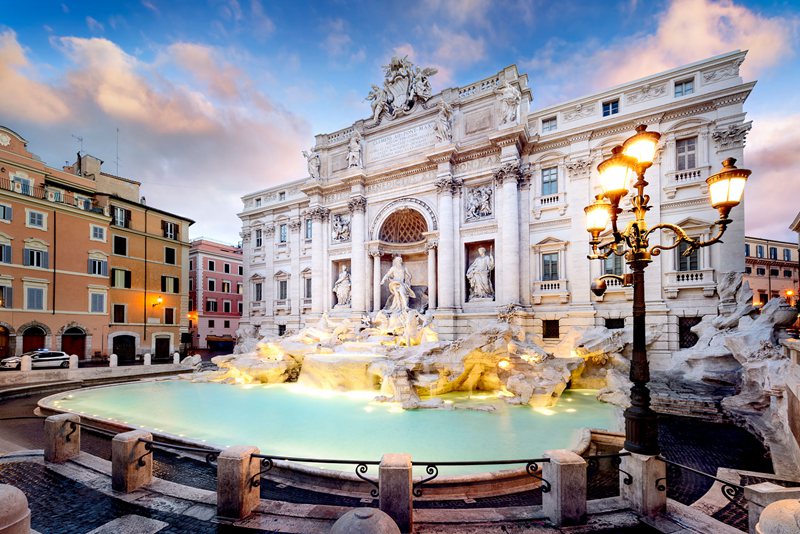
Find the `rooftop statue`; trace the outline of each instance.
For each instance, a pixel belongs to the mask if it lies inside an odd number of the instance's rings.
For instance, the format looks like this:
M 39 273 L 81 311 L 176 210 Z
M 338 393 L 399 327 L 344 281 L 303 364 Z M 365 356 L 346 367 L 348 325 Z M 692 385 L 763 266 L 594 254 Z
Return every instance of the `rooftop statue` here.
M 437 69 L 428 67 L 422 68 L 414 66 L 405 55 L 403 58 L 393 57 L 388 65 L 383 66 L 385 78 L 383 88 L 373 85 L 366 99 L 370 101 L 373 113 L 373 123 L 377 124 L 384 110 L 392 118 L 397 118 L 412 111 L 415 105 L 419 101 L 425 102 L 431 97 L 432 89 L 428 78 L 437 73 Z

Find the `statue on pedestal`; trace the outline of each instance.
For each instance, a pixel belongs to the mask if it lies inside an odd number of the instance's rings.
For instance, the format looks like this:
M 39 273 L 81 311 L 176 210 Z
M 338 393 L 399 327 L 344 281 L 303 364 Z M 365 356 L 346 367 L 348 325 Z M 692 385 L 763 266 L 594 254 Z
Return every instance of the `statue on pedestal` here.
M 320 180 L 320 174 L 321 162 L 319 153 L 313 150 L 307 151 L 302 151 L 303 156 L 307 159 L 307 166 L 308 172 L 310 177 L 316 180 Z
M 487 255 L 485 247 L 480 247 L 478 250 L 479 255 L 472 263 L 467 270 L 466 276 L 469 282 L 470 290 L 469 301 L 480 299 L 490 299 L 494 297 L 494 290 L 491 281 L 491 273 L 494 269 L 494 259 L 491 254 Z
M 508 81 L 504 81 L 503 85 L 494 91 L 499 94 L 499 98 L 502 104 L 502 112 L 501 125 L 512 125 L 517 123 L 519 111 L 519 106 L 521 99 L 520 91 L 516 88 L 510 85 Z
M 362 158 L 361 137 L 360 133 L 356 131 L 350 139 L 348 146 L 347 164 L 349 169 L 354 167 L 358 168 L 362 167 Z
M 390 294 L 385 309 L 390 312 L 401 312 L 409 309 L 409 300 L 417 297 L 411 287 L 411 275 L 404 265 L 401 255 L 393 258 L 392 266 L 384 276 L 381 281 L 381 286 L 388 282 L 388 287 Z
M 345 265 L 342 264 L 338 278 L 332 288 L 337 300 L 336 307 L 344 307 L 350 305 L 351 293 L 351 287 L 352 287 L 350 275 Z

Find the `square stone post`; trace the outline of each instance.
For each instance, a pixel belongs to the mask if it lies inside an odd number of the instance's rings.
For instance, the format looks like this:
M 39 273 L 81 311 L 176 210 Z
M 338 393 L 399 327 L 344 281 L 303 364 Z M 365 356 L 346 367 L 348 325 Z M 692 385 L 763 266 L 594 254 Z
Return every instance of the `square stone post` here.
M 152 434 L 142 430 L 135 430 L 115 435 L 112 441 L 112 490 L 129 493 L 152 482 L 152 453 L 140 439 L 152 440 Z
M 551 460 L 542 464 L 542 477 L 551 484 L 550 492 L 542 492 L 542 501 L 544 513 L 552 524 L 558 527 L 579 524 L 585 521 L 587 508 L 587 463 L 582 457 L 572 451 L 564 450 L 553 450 L 544 452 L 544 457 Z
M 412 460 L 409 454 L 393 454 L 389 453 L 382 456 L 379 468 L 379 508 L 393 519 L 403 533 L 409 533 L 413 532 Z
M 252 454 L 259 454 L 259 448 L 252 446 L 233 446 L 222 451 L 218 458 L 217 477 L 217 515 L 226 518 L 241 519 L 250 515 L 259 502 L 260 498 L 260 481 L 257 477 L 260 470 L 260 459 L 252 458 Z M 259 485 L 253 485 L 254 480 L 259 482 Z
M 81 432 L 79 427 L 80 419 L 79 415 L 66 413 L 50 416 L 45 420 L 44 433 L 45 437 L 44 458 L 46 462 L 61 463 L 74 457 L 80 453 L 80 440 Z
M 757 484 L 746 486 L 744 490 L 744 497 L 747 502 L 748 514 L 748 532 L 751 534 L 756 534 L 756 527 L 760 516 L 765 507 L 774 502 L 785 499 L 800 499 L 800 488 L 788 488 L 769 482 L 766 482 Z
M 33 370 L 32 369 L 32 360 L 30 356 L 24 355 L 21 357 L 20 364 L 20 371 L 24 372 Z
M 620 494 L 634 511 L 643 516 L 655 516 L 663 512 L 666 507 L 666 491 L 658 491 L 656 480 L 666 477 L 666 463 L 654 456 L 631 453 L 631 455 L 622 457 L 620 469 L 629 473 L 633 481 L 631 485 L 627 485 L 622 482 L 626 475 L 620 472 Z

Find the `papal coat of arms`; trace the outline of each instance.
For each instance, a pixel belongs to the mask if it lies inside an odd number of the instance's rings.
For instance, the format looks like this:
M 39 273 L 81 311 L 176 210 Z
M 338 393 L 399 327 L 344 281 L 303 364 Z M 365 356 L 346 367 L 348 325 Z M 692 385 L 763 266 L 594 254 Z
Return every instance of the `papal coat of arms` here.
M 373 123 L 377 124 L 381 115 L 385 111 L 392 119 L 411 112 L 417 102 L 425 102 L 430 98 L 432 91 L 430 83 L 428 78 L 437 73 L 437 68 L 422 68 L 414 66 L 405 55 L 403 58 L 393 57 L 388 65 L 383 66 L 385 77 L 383 88 L 373 85 L 367 98 L 371 103 L 373 114 Z

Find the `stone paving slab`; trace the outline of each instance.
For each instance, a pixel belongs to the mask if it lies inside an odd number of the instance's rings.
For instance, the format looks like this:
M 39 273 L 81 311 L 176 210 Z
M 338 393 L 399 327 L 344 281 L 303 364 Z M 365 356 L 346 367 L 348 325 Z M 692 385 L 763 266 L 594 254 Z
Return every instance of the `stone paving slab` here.
M 169 525 L 165 522 L 136 515 L 126 515 L 111 521 L 87 533 L 88 534 L 154 534 L 162 530 Z

